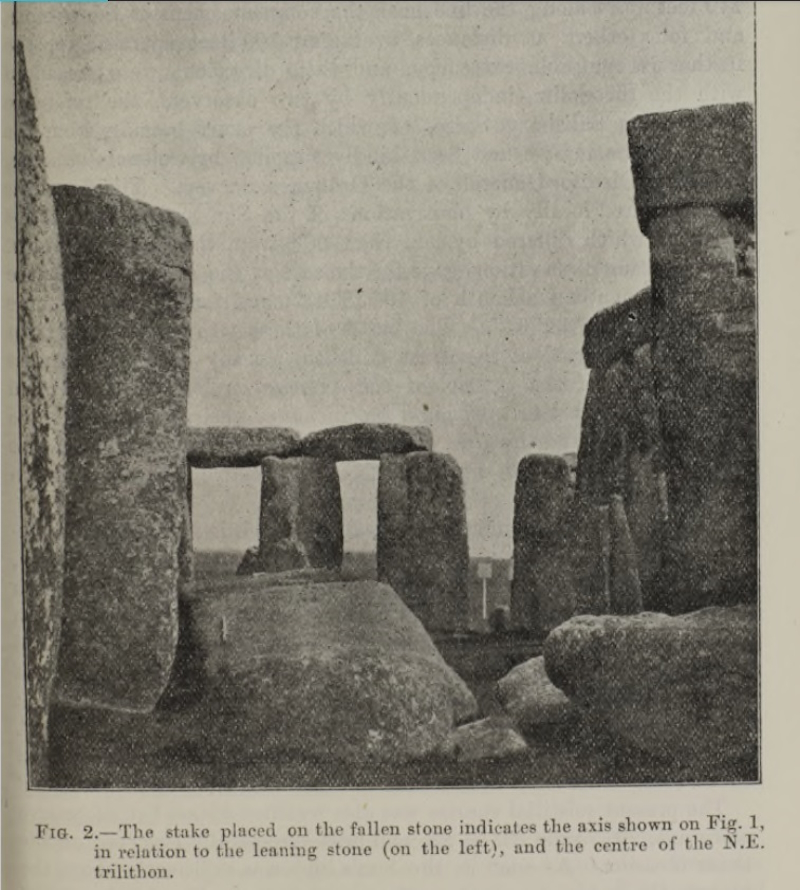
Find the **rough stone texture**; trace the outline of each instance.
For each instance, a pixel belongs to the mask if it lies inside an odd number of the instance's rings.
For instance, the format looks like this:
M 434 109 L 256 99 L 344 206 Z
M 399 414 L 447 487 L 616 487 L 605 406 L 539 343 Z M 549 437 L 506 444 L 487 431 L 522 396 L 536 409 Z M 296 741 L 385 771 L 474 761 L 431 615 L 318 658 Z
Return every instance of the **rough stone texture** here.
M 609 505 L 609 523 L 610 545 L 609 577 L 610 610 L 612 614 L 624 615 L 640 613 L 643 608 L 642 593 L 637 564 L 637 558 L 627 519 L 623 500 L 621 496 L 613 495 Z
M 340 482 L 335 462 L 323 458 L 294 457 L 290 458 L 267 458 L 262 461 L 262 479 L 259 545 L 257 555 L 248 549 L 237 570 L 238 574 L 270 573 L 304 569 L 340 569 L 343 555 L 343 527 Z
M 507 715 L 523 733 L 534 731 L 537 727 L 570 722 L 579 718 L 581 711 L 567 696 L 550 681 L 545 670 L 544 657 L 540 656 L 531 659 L 515 667 L 497 683 L 497 697 Z
M 666 478 L 663 468 L 663 449 L 654 380 L 651 344 L 645 343 L 617 358 L 611 364 L 592 368 L 583 416 L 576 486 L 579 495 L 599 503 L 610 503 L 612 496 L 622 496 L 635 552 L 636 565 L 645 602 L 653 606 L 658 602 L 667 515 Z
M 469 616 L 468 581 L 469 561 L 466 519 L 462 473 L 455 460 L 449 455 L 422 452 L 401 456 L 384 455 L 380 462 L 378 492 L 377 563 L 379 580 L 389 584 L 420 619 L 428 630 L 453 632 L 467 629 Z
M 544 634 L 574 614 L 576 598 L 571 561 L 572 557 L 568 518 L 572 497 L 569 466 L 564 458 L 546 455 L 529 455 L 520 462 L 517 475 L 514 508 L 514 576 L 511 587 L 512 626 Z
M 176 646 L 179 545 L 185 520 L 185 440 L 189 366 L 191 294 L 191 237 L 188 223 L 176 214 L 134 201 L 107 185 L 94 189 L 63 186 L 53 189 L 60 236 L 68 326 L 67 481 L 64 611 L 56 688 L 60 701 L 138 710 L 152 709 L 167 682 Z
M 326 429 L 310 434 L 303 438 L 300 444 L 301 453 L 306 456 L 323 457 L 337 461 L 379 460 L 383 454 L 401 454 L 420 451 L 432 451 L 433 443 L 431 430 L 427 427 L 411 427 L 388 424 L 376 424 L 362 423 Z
M 602 615 L 610 612 L 610 548 L 609 505 L 599 505 L 585 498 L 576 497 L 573 502 L 570 519 L 573 532 L 572 547 L 572 560 L 575 589 L 575 615 Z
M 293 430 L 285 428 L 194 427 L 190 427 L 187 432 L 187 455 L 190 466 L 198 468 L 257 467 L 266 457 L 284 457 L 296 454 L 299 448 L 300 438 L 299 434 Z
M 713 208 L 687 208 L 663 213 L 649 227 L 657 336 L 653 354 L 666 469 L 669 518 L 664 587 L 669 594 L 662 607 L 676 613 L 709 604 L 754 601 L 757 594 L 757 414 L 755 287 L 753 278 L 739 274 L 734 236 L 728 219 Z
M 725 208 L 752 207 L 755 182 L 754 151 L 754 108 L 746 102 L 639 116 L 628 123 L 628 138 L 634 181 L 637 213 L 642 231 L 648 235 L 650 221 L 664 208 L 711 206 Z
M 757 594 L 756 374 L 754 188 L 754 109 L 741 104 L 646 116 L 629 122 L 629 141 L 640 224 L 650 241 L 654 339 L 653 364 L 661 425 L 669 507 L 668 533 L 665 547 L 661 607 L 674 613 L 709 604 L 753 601 Z
M 16 45 L 16 141 L 18 257 L 18 325 L 22 523 L 29 783 L 34 787 L 47 784 L 47 721 L 60 634 L 64 555 L 65 419 L 67 363 L 67 334 L 57 222 L 46 173 L 45 161 L 22 45 Z
M 478 707 L 470 691 L 442 659 L 423 627 L 388 586 L 372 582 L 312 584 L 272 588 L 266 578 L 238 579 L 217 592 L 214 586 L 203 587 L 193 601 L 191 624 L 199 655 L 201 696 L 193 723 L 205 749 L 226 762 L 268 758 L 278 753 L 347 761 L 403 761 L 436 752 L 447 740 L 454 726 L 474 716 Z
M 551 680 L 609 731 L 641 749 L 692 767 L 700 776 L 713 772 L 716 763 L 756 760 L 758 740 L 758 636 L 756 607 L 739 606 L 730 608 L 714 607 L 676 617 L 651 612 L 629 617 L 575 617 L 558 628 L 545 641 L 544 655 L 546 670 Z
M 529 750 L 526 742 L 512 726 L 507 725 L 495 717 L 490 717 L 458 727 L 452 733 L 443 749 L 443 754 L 462 763 L 490 760 L 501 760 L 526 754 Z
M 651 289 L 647 287 L 638 292 L 634 297 L 603 310 L 594 315 L 585 326 L 584 333 L 583 354 L 585 363 L 588 368 L 605 367 L 626 356 L 630 356 L 641 346 L 652 341 Z

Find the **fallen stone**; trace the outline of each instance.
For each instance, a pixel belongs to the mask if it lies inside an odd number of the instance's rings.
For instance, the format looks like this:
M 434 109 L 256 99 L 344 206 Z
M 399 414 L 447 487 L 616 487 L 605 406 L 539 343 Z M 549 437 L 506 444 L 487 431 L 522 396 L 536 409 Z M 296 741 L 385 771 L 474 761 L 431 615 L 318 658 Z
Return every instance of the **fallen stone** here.
M 707 206 L 734 207 L 752 205 L 755 190 L 754 141 L 754 109 L 748 102 L 644 115 L 628 122 L 628 138 L 634 182 L 637 213 L 641 229 L 647 235 L 650 222 L 664 208 Z
M 273 588 L 265 577 L 238 579 L 218 594 L 213 584 L 202 587 L 191 603 L 191 623 L 201 666 L 198 686 L 204 691 L 193 722 L 204 746 L 215 758 L 233 762 L 268 759 L 277 753 L 354 762 L 409 760 L 439 751 L 455 726 L 475 716 L 477 706 L 474 697 L 460 678 L 446 665 L 422 626 L 388 586 L 372 582 L 309 584 Z
M 189 371 L 191 293 L 191 234 L 187 221 L 176 214 L 129 199 L 108 185 L 96 189 L 60 186 L 53 189 L 62 257 L 68 328 L 66 527 L 62 637 L 58 660 L 56 691 L 61 702 L 147 711 L 155 705 L 169 677 L 176 646 L 180 543 L 185 525 L 185 440 Z
M 584 328 L 583 356 L 587 368 L 606 367 L 623 357 L 632 355 L 636 349 L 652 341 L 651 290 L 647 287 L 638 292 L 635 296 L 623 302 L 600 311 L 591 318 Z
M 300 444 L 300 451 L 304 456 L 321 457 L 336 461 L 379 460 L 383 454 L 403 454 L 419 451 L 432 451 L 433 446 L 431 429 L 427 427 L 411 427 L 388 424 L 374 424 L 362 423 L 331 428 L 310 434 L 303 438 Z
M 187 431 L 187 455 L 190 466 L 197 468 L 257 467 L 268 457 L 286 457 L 297 453 L 300 441 L 300 435 L 293 430 L 284 428 L 197 427 L 190 427 Z
M 570 722 L 579 718 L 581 713 L 581 709 L 550 681 L 545 670 L 544 657 L 540 656 L 523 663 L 514 668 L 497 683 L 497 696 L 505 712 L 521 732 L 525 733 L 535 730 L 537 727 Z
M 262 477 L 259 548 L 257 558 L 246 555 L 238 570 L 239 574 L 258 572 L 268 573 L 317 568 L 337 569 L 341 567 L 343 552 L 342 502 L 339 477 L 334 461 L 321 458 L 295 457 L 291 458 L 266 458 L 262 463 Z
M 429 630 L 452 632 L 467 630 L 469 621 L 468 579 L 469 563 L 466 517 L 462 473 L 452 456 L 435 453 L 421 452 L 401 456 L 383 455 L 380 462 L 378 490 L 377 562 L 379 579 L 389 584 Z
M 16 169 L 17 173 L 18 331 L 22 528 L 25 628 L 29 782 L 33 788 L 47 783 L 48 712 L 59 644 L 63 578 L 65 489 L 65 416 L 67 369 L 67 331 L 57 221 L 47 178 L 44 154 L 22 44 L 16 44 Z
M 634 616 L 575 617 L 558 628 L 544 642 L 545 669 L 552 682 L 608 731 L 642 750 L 693 767 L 700 776 L 714 771 L 715 764 L 756 759 L 758 743 L 758 628 L 756 607 L 738 606 L 730 608 L 714 607 L 675 617 L 650 612 Z
M 487 760 L 501 760 L 526 754 L 529 750 L 527 743 L 514 728 L 490 717 L 458 727 L 451 734 L 442 750 L 444 755 L 459 762 L 471 762 Z

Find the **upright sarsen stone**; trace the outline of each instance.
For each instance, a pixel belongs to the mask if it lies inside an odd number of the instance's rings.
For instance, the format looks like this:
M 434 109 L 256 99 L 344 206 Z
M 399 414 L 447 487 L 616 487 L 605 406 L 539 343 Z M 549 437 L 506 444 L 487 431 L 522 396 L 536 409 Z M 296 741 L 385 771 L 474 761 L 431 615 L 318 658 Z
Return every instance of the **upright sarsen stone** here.
M 532 455 L 522 459 L 518 468 L 514 506 L 514 576 L 511 589 L 511 618 L 513 626 L 545 634 L 574 614 L 575 600 L 568 518 L 572 496 L 569 466 L 564 458 L 550 455 Z
M 458 631 L 467 629 L 469 611 L 468 588 L 469 559 L 463 481 L 460 468 L 451 456 L 437 453 L 418 452 L 402 456 L 382 455 L 380 462 L 378 492 L 378 522 L 377 545 L 378 578 L 391 586 L 430 631 Z
M 262 485 L 260 519 L 259 548 L 256 560 L 251 565 L 251 572 L 280 572 L 308 568 L 339 568 L 342 562 L 343 548 L 343 527 L 340 482 L 335 462 L 324 458 L 297 457 L 284 459 L 269 457 L 262 460 Z
M 46 174 L 45 161 L 22 46 L 16 45 L 16 129 L 19 375 L 22 525 L 29 768 L 29 783 L 35 787 L 47 783 L 47 729 L 49 704 L 60 635 L 64 548 L 65 413 L 67 365 L 67 339 L 57 221 Z
M 668 532 L 664 564 L 664 610 L 681 612 L 707 605 L 754 601 L 757 591 L 757 405 L 754 252 L 754 142 L 752 106 L 739 103 L 637 118 L 628 124 L 629 142 L 640 224 L 650 243 L 654 341 L 652 356 L 667 482 Z
M 58 697 L 64 702 L 143 711 L 153 708 L 168 679 L 176 647 L 179 550 L 184 523 L 186 435 L 191 303 L 191 237 L 188 222 L 178 215 L 130 199 L 107 185 L 93 189 L 65 186 L 53 188 L 63 261 L 68 330 L 67 482 L 64 613 L 57 682 Z

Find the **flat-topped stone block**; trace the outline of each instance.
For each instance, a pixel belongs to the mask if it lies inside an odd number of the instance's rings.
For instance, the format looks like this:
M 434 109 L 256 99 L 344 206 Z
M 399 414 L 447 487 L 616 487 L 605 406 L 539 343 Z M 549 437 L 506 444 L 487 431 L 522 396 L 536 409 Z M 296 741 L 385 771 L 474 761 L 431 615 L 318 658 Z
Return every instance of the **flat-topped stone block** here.
M 665 208 L 708 206 L 727 208 L 752 208 L 755 188 L 754 143 L 754 109 L 749 103 L 736 103 L 645 115 L 635 118 L 628 123 L 628 137 L 638 219 L 643 232 L 647 234 L 651 219 Z
M 624 356 L 630 356 L 641 346 L 652 342 L 651 290 L 648 286 L 631 298 L 600 311 L 589 320 L 584 329 L 583 357 L 587 368 L 606 367 Z
M 66 429 L 66 529 L 62 635 L 55 688 L 60 702 L 141 711 L 152 710 L 167 682 L 176 650 L 180 544 L 186 521 L 185 437 L 189 376 L 192 241 L 188 222 L 180 215 L 130 199 L 111 187 L 85 188 L 61 186 L 52 189 L 58 222 L 67 316 L 68 358 Z
M 326 429 L 312 433 L 303 438 L 300 444 L 300 451 L 304 456 L 323 457 L 336 461 L 379 460 L 382 454 L 402 454 L 421 451 L 431 452 L 433 447 L 432 433 L 429 427 L 413 427 L 390 424 L 360 423 Z
M 295 430 L 285 428 L 203 427 L 190 427 L 187 431 L 187 458 L 190 466 L 199 469 L 257 467 L 266 457 L 286 457 L 297 453 L 301 437 Z
M 451 455 L 424 452 L 405 455 L 384 454 L 380 462 L 378 489 L 377 563 L 379 580 L 389 583 L 429 630 L 452 632 L 467 630 L 469 612 L 468 589 L 469 556 L 463 480 L 460 467 Z

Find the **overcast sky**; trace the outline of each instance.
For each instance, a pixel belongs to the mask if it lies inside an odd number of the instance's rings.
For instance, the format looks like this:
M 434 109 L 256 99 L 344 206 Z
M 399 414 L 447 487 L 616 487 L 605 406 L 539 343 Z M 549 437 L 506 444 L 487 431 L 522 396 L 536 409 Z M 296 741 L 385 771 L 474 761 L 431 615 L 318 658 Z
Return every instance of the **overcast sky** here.
M 112 184 L 130 196 L 186 215 L 195 237 L 190 422 L 197 425 L 290 426 L 302 432 L 359 420 L 431 425 L 436 449 L 453 454 L 464 470 L 472 554 L 510 556 L 515 466 L 526 453 L 576 451 L 587 376 L 580 354 L 583 324 L 596 310 L 630 296 L 648 282 L 648 247 L 636 224 L 625 123 L 637 114 L 753 98 L 753 15 L 751 3 L 658 2 L 447 2 L 293 3 L 117 2 L 106 4 L 18 4 L 18 35 L 24 42 L 52 184 Z M 241 549 L 257 541 L 259 474 L 256 470 L 195 472 L 195 546 Z M 374 546 L 376 465 L 342 465 L 346 543 L 355 550 Z

